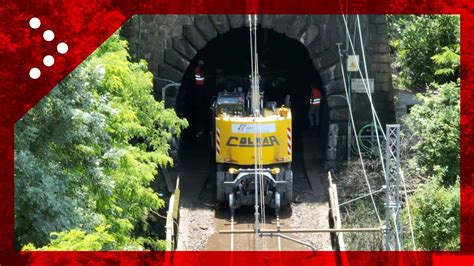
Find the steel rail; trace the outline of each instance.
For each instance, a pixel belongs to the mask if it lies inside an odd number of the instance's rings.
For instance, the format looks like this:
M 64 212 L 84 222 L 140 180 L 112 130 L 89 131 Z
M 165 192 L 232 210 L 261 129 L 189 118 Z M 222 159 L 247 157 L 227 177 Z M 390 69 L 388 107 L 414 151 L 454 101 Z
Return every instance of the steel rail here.
M 383 228 L 343 228 L 339 229 L 327 228 L 322 229 L 281 229 L 277 230 L 273 229 L 259 229 L 259 233 L 263 234 L 274 233 L 328 233 L 335 232 L 333 233 L 340 232 L 378 232 L 383 231 Z M 221 234 L 243 234 L 254 233 L 257 231 L 253 229 L 242 229 L 238 230 L 219 230 L 218 232 Z

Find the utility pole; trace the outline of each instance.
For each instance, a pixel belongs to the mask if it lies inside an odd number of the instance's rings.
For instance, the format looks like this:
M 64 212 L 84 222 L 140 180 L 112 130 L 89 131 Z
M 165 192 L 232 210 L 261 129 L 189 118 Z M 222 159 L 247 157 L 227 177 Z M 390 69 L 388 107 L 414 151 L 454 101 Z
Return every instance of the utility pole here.
M 399 251 L 403 250 L 403 229 L 400 211 L 401 211 L 400 196 L 400 124 L 386 124 L 386 135 L 387 139 L 386 144 L 385 156 L 386 186 L 385 184 L 386 196 L 385 206 L 386 218 L 385 230 L 386 240 L 385 248 L 387 251 L 394 250 Z M 393 222 L 393 230 L 391 228 Z

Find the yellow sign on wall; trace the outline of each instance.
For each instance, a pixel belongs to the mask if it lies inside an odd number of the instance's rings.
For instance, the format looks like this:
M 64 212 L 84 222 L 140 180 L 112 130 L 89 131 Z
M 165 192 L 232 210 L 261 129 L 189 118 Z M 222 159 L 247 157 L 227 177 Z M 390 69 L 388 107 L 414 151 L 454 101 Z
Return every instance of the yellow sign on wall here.
M 351 72 L 355 72 L 359 71 L 359 55 L 349 55 L 347 59 L 347 71 Z

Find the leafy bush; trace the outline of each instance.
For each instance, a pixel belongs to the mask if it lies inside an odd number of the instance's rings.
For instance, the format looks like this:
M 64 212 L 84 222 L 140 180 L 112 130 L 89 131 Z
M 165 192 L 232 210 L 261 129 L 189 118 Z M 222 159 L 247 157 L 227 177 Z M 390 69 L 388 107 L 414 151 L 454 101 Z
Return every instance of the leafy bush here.
M 407 117 L 405 121 L 408 129 L 408 133 L 404 135 L 404 139 L 416 137 L 420 140 L 412 147 L 411 161 L 410 163 L 413 172 L 425 177 L 436 177 L 446 185 L 453 185 L 459 176 L 460 172 L 460 91 L 459 84 L 453 83 L 439 85 L 434 85 L 437 90 L 430 90 L 424 95 L 418 95 L 418 97 L 423 103 L 412 107 L 411 112 Z
M 429 250 L 459 250 L 460 246 L 460 192 L 459 177 L 454 185 L 446 188 L 440 183 L 438 179 L 434 178 L 424 185 L 422 189 L 413 194 L 410 203 L 412 213 L 416 244 L 418 249 Z M 406 240 L 406 244 L 410 245 L 411 241 Z
M 408 133 L 403 135 L 403 142 L 410 143 L 415 143 L 411 148 L 408 174 L 413 178 L 417 175 L 428 181 L 422 188 L 414 193 L 410 200 L 412 215 L 412 221 L 417 248 L 425 250 L 459 250 L 460 240 L 459 224 L 460 218 L 459 184 L 460 176 L 460 85 L 452 82 L 443 85 L 432 85 L 436 90 L 430 90 L 424 95 L 417 95 L 422 100 L 422 104 L 413 107 L 410 114 L 405 119 Z M 405 243 L 411 246 L 411 239 Z M 404 215 L 407 222 L 407 214 L 406 209 Z
M 135 63 L 130 62 L 126 42 L 115 34 L 15 125 L 15 234 L 16 246 L 20 247 L 30 242 L 37 246 L 50 245 L 44 249 L 118 249 L 137 248 L 144 243 L 158 247 L 160 243 L 134 237 L 132 233 L 136 224 L 146 222 L 149 210 L 155 210 L 163 206 L 164 202 L 150 186 L 157 173 L 157 167 L 173 163 L 168 153 L 169 147 L 168 142 L 173 134 L 179 134 L 188 122 L 178 118 L 173 109 L 167 109 L 153 98 L 153 75 L 148 71 L 146 61 Z M 58 232 L 49 244 L 49 237 L 51 232 Z
M 53 237 L 49 245 L 38 249 L 34 245 L 30 243 L 24 246 L 22 250 L 27 251 L 39 250 L 48 251 L 53 251 L 57 250 L 64 251 L 93 251 L 108 250 L 107 246 L 112 246 L 115 239 L 112 235 L 106 232 L 106 227 L 101 225 L 94 232 L 88 233 L 82 230 L 76 229 L 71 229 L 73 230 L 57 233 L 52 233 L 51 236 Z
M 435 72 L 439 71 L 439 66 L 431 59 L 434 56 L 448 52 L 451 57 L 455 54 L 459 54 L 460 30 L 460 18 L 456 15 L 426 15 L 412 16 L 405 15 L 401 16 L 388 16 L 390 44 L 395 55 L 394 63 L 399 71 L 399 75 L 397 82 L 402 86 L 411 89 L 423 89 L 432 83 L 446 83 L 451 81 L 455 82 L 459 76 L 459 63 L 450 65 L 450 72 L 443 75 L 435 75 Z

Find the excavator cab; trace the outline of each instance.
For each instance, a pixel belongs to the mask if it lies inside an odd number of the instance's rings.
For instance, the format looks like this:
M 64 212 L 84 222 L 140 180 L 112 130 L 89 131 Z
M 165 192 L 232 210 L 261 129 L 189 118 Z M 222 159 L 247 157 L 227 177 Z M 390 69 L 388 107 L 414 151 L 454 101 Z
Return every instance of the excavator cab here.
M 215 106 L 215 114 L 227 114 L 235 116 L 242 116 L 246 114 L 245 97 L 243 92 L 239 93 L 240 92 L 222 92 L 218 94 Z

